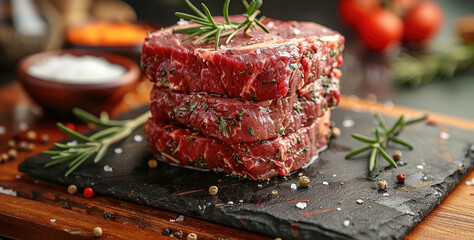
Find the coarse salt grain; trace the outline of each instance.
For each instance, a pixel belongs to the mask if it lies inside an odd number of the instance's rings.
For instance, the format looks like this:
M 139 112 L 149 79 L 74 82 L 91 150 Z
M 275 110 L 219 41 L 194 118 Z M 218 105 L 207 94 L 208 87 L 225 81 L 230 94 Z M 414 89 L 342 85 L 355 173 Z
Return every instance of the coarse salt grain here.
M 350 220 L 345 220 L 343 223 L 343 224 L 345 227 L 349 227 L 350 225 Z
M 383 193 L 383 197 L 384 196 L 388 197 L 389 195 L 389 193 Z
M 339 207 L 336 208 L 337 211 L 341 211 L 342 209 Z
M 420 165 L 417 165 L 417 168 L 421 170 L 424 169 L 424 166 Z
M 180 18 L 177 23 L 178 26 L 182 26 L 190 24 L 189 23 L 189 21 L 185 20 L 181 18 Z
M 354 126 L 355 123 L 354 120 L 350 119 L 346 119 L 342 121 L 342 126 L 348 128 Z
M 67 54 L 49 57 L 35 64 L 28 68 L 27 73 L 35 77 L 58 82 L 80 84 L 106 83 L 115 81 L 126 73 L 126 69 L 125 68 L 117 64 L 112 63 L 101 57 L 91 56 L 86 55 L 82 56 L 78 56 Z
M 324 185 L 328 185 L 330 184 L 326 181 L 323 181 L 322 184 Z
M 134 141 L 138 142 L 142 142 L 144 139 L 145 138 L 141 135 L 134 135 Z
M 111 166 L 107 165 L 105 165 L 103 169 L 104 169 L 105 172 L 113 172 L 113 168 Z
M 296 190 L 297 189 L 297 185 L 294 183 L 291 184 L 291 189 Z
M 121 148 L 115 148 L 114 151 L 114 153 L 119 154 L 123 153 L 123 149 Z
M 56 222 L 56 219 L 50 219 L 50 222 L 54 222 L 52 223 Z
M 450 139 L 448 138 L 450 137 L 449 133 L 445 132 L 440 132 L 439 134 L 439 138 L 443 139 L 444 140 Z
M 301 209 L 305 209 L 307 207 L 307 203 L 303 202 L 298 202 L 296 205 L 297 208 Z

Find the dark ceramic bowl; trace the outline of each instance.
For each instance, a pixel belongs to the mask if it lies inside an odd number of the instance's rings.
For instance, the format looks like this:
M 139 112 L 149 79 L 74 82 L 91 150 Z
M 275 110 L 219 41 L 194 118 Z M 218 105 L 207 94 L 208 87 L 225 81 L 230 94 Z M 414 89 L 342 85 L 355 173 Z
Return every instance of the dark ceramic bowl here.
M 45 52 L 32 55 L 22 60 L 17 66 L 17 76 L 24 88 L 35 102 L 39 104 L 45 111 L 52 114 L 62 116 L 70 116 L 72 108 L 78 107 L 95 114 L 111 108 L 120 101 L 125 94 L 133 89 L 140 76 L 140 69 L 136 64 L 127 58 L 122 56 L 108 53 L 92 52 L 73 50 L 62 50 L 58 51 Z M 87 55 L 101 57 L 112 63 L 120 65 L 126 69 L 125 73 L 114 81 L 105 83 L 78 84 L 74 83 L 66 83 L 37 78 L 28 74 L 28 68 L 40 61 L 50 57 L 65 54 L 69 54 L 79 56 Z

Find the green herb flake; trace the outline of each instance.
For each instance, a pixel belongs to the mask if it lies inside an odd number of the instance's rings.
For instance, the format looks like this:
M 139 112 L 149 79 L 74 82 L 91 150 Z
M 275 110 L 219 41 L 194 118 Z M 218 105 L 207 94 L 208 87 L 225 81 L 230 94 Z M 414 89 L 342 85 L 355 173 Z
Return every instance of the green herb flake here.
M 172 74 L 173 74 L 177 71 L 174 69 L 172 69 L 169 71 L 171 75 Z
M 190 110 L 191 112 L 198 106 L 198 102 L 196 101 L 191 105 Z
M 250 126 L 248 126 L 247 129 L 249 132 L 251 136 L 255 136 L 255 134 L 253 128 Z
M 270 81 L 264 81 L 261 83 L 266 84 L 272 83 L 276 83 L 278 82 L 274 79 Z
M 255 99 L 258 97 L 256 95 L 252 93 L 251 96 L 254 100 Z
M 285 128 L 283 127 L 279 130 L 275 132 L 281 135 L 285 134 L 284 133 Z
M 252 66 L 252 63 L 250 62 L 246 62 L 247 67 L 248 66 Z
M 297 69 L 297 65 L 295 64 L 289 64 L 289 66 L 292 72 L 293 72 Z
M 224 120 L 221 119 L 219 123 L 220 124 L 220 128 L 221 134 L 225 137 L 227 137 L 226 130 L 227 132 L 227 125 Z
M 241 116 L 248 111 L 244 109 L 245 110 L 243 110 L 239 112 L 239 116 Z
M 299 114 L 301 114 L 301 110 L 303 110 L 303 108 L 298 104 L 294 104 L 294 110 Z
M 301 152 L 306 152 L 308 150 L 308 146 L 304 146 L 300 151 Z

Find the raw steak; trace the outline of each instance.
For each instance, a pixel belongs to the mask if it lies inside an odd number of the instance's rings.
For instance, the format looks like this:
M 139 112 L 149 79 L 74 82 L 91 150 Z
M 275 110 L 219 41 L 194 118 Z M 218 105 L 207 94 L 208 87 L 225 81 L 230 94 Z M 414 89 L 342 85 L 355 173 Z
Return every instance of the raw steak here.
M 151 92 L 151 100 L 150 107 L 154 121 L 165 122 L 173 122 L 185 125 L 198 131 L 206 136 L 215 138 L 228 143 L 251 142 L 269 139 L 295 132 L 300 128 L 309 126 L 318 118 L 322 116 L 329 107 L 335 107 L 338 101 L 335 97 L 339 95 L 338 78 L 324 78 L 324 80 L 314 82 L 305 88 L 301 95 L 295 94 L 275 100 L 251 101 L 224 97 L 202 93 L 185 93 L 154 87 Z
M 172 34 L 173 29 L 194 26 L 190 24 L 183 26 L 177 25 L 151 33 L 146 37 L 142 49 L 142 67 L 147 77 L 161 87 L 182 91 L 189 91 L 213 93 L 250 100 L 262 100 L 277 99 L 287 95 L 318 79 L 322 76 L 330 74 L 334 69 L 342 64 L 342 51 L 344 47 L 344 38 L 338 33 L 318 24 L 310 22 L 282 21 L 266 18 L 263 22 L 271 33 L 267 35 L 263 30 L 259 29 L 251 31 L 252 36 L 240 33 L 235 36 L 228 45 L 222 45 L 220 49 L 215 50 L 213 42 L 206 43 L 203 41 L 196 45 L 192 45 L 192 40 L 180 41 L 186 34 Z M 231 21 L 242 21 L 242 16 L 232 16 Z M 225 44 L 226 38 L 222 38 L 220 44 Z M 217 16 L 216 21 L 224 21 Z
M 145 123 L 145 133 L 148 138 L 150 152 L 168 162 L 196 168 L 209 169 L 219 172 L 263 180 L 277 175 L 286 176 L 291 172 L 299 169 L 309 162 L 324 148 L 328 141 L 328 137 L 330 110 L 325 115 L 313 122 L 311 126 L 300 129 L 294 133 L 268 140 L 248 143 L 239 143 L 229 144 L 214 138 L 204 136 L 198 132 L 182 126 L 157 122 L 150 119 Z

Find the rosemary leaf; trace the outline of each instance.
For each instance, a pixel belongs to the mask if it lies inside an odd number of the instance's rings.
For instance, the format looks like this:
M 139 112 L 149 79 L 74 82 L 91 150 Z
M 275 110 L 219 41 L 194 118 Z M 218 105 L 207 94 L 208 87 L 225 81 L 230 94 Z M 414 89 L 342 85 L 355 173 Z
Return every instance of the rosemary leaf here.
M 404 126 L 408 126 L 413 124 L 425 121 L 428 119 L 428 115 L 426 114 L 418 118 L 409 120 L 404 122 L 403 126 L 404 124 Z
M 387 129 L 386 125 L 380 114 L 381 113 L 376 112 L 375 115 L 375 116 L 377 119 L 381 128 L 386 131 Z
M 86 136 L 72 130 L 68 128 L 61 123 L 57 123 L 58 128 L 64 133 L 68 135 L 79 142 L 90 142 L 91 140 L 90 138 L 86 137 Z
M 105 155 L 109 147 L 109 145 L 108 144 L 104 144 L 100 149 L 97 154 L 95 158 L 94 159 L 94 163 L 96 163 L 100 161 Z
M 370 149 L 374 147 L 371 145 L 367 145 L 362 147 L 361 147 L 352 151 L 345 156 L 346 159 L 350 158 L 354 156 L 369 150 Z
M 369 171 L 372 171 L 374 167 L 377 155 L 377 148 L 373 148 L 370 156 L 369 165 Z
M 190 8 L 198 15 L 202 18 L 204 18 L 202 19 L 206 18 L 206 15 L 203 13 L 197 8 L 188 0 L 185 0 L 185 1 L 189 8 Z
M 415 149 L 414 148 L 412 144 L 406 141 L 401 139 L 394 136 L 389 136 L 388 139 L 389 140 L 395 143 L 397 143 L 406 147 L 410 149 L 411 150 Z
M 392 167 L 397 168 L 398 168 L 397 164 L 396 163 L 388 154 L 382 147 L 377 147 L 377 148 L 380 153 L 389 163 Z
M 229 11 L 228 11 L 230 3 L 230 0 L 225 0 L 223 10 L 223 15 L 225 19 L 226 24 L 231 24 L 229 17 Z
M 394 124 L 390 130 L 388 130 L 387 135 L 390 135 L 396 132 L 399 128 L 403 126 L 404 118 L 403 114 L 402 117 L 401 115 L 395 124 Z
M 369 137 L 366 137 L 366 136 L 355 133 L 351 134 L 352 137 L 362 142 L 368 143 L 372 144 L 377 142 L 377 140 Z

